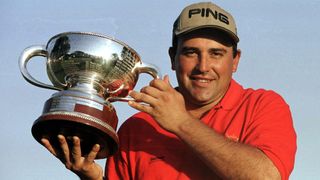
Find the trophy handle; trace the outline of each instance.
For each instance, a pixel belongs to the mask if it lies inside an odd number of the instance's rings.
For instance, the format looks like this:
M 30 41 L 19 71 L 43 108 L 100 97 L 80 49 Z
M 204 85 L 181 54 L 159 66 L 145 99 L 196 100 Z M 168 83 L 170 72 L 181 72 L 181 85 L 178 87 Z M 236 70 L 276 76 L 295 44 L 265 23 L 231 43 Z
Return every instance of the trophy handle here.
M 134 70 L 139 74 L 144 73 L 146 73 L 150 75 L 155 79 L 159 79 L 161 77 L 159 69 L 155 66 L 150 64 L 145 63 L 141 63 L 137 65 Z
M 35 46 L 31 46 L 25 49 L 22 53 L 19 60 L 19 66 L 21 74 L 22 74 L 26 81 L 36 86 L 49 89 L 58 90 L 62 90 L 61 88 L 55 87 L 52 85 L 46 84 L 39 81 L 34 78 L 30 74 L 27 69 L 27 64 L 32 57 L 37 56 L 48 57 L 48 53 L 45 47 L 46 46 L 37 45 L 33 45 Z
M 161 76 L 159 69 L 157 67 L 150 64 L 144 63 L 139 63 L 141 64 L 137 64 L 133 70 L 135 72 L 138 74 L 145 73 L 151 75 L 154 79 L 158 79 L 162 77 Z M 130 101 L 134 101 L 135 100 L 131 97 L 128 96 L 124 97 L 111 97 L 106 100 L 110 102 L 119 101 L 126 102 Z M 116 91 L 120 90 L 125 86 L 123 86 L 116 90 Z

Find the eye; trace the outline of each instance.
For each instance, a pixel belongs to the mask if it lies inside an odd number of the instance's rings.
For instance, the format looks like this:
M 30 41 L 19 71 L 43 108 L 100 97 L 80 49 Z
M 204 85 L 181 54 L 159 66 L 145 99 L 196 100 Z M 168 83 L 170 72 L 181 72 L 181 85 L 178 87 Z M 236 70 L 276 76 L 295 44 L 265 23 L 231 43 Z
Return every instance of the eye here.
M 189 57 L 193 57 L 198 56 L 198 51 L 196 49 L 192 48 L 183 48 L 181 52 L 182 55 Z
M 213 49 L 209 51 L 210 57 L 215 58 L 213 59 L 218 59 L 224 56 L 225 52 L 225 51 L 218 49 Z
M 222 55 L 222 53 L 217 52 L 213 52 L 211 55 L 215 57 L 221 57 Z

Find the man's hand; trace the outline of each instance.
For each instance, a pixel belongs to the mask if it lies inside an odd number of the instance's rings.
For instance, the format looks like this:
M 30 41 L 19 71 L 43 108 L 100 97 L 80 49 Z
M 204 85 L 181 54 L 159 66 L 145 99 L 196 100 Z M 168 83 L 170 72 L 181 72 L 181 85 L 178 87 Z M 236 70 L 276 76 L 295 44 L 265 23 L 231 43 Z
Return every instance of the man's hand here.
M 136 101 L 129 101 L 129 105 L 137 110 L 145 112 L 151 115 L 159 124 L 163 128 L 171 132 L 175 132 L 179 127 L 183 123 L 187 120 L 193 119 L 190 113 L 186 110 L 185 106 L 185 102 L 183 96 L 178 92 L 170 85 L 168 76 L 167 75 L 162 79 L 158 79 L 152 80 L 148 86 L 141 88 L 140 92 L 132 91 L 128 94 Z M 145 103 L 143 104 L 139 102 Z
M 80 139 L 74 135 L 73 140 L 73 144 L 72 151 L 69 150 L 68 144 L 65 137 L 62 135 L 58 135 L 58 141 L 59 139 L 61 149 L 54 149 L 49 140 L 44 138 L 42 139 L 41 140 L 43 144 L 49 152 L 50 152 L 56 157 L 64 164 L 65 164 L 66 168 L 70 170 L 76 174 L 82 179 L 91 180 L 102 180 L 103 178 L 103 171 L 101 166 L 94 162 L 94 160 L 96 156 L 99 151 L 100 147 L 98 144 L 94 145 L 90 153 L 85 157 L 81 156 Z

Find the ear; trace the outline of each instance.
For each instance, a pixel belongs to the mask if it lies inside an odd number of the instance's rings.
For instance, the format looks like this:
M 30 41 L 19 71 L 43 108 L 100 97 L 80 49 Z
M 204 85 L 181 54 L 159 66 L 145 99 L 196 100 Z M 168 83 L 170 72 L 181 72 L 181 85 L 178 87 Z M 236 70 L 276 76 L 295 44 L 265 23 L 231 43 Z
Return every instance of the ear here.
M 171 46 L 168 50 L 169 56 L 170 56 L 171 64 L 171 69 L 174 70 L 175 70 L 175 63 L 176 49 L 172 47 Z
M 233 59 L 232 71 L 234 74 L 237 70 L 241 55 L 241 50 L 238 49 L 236 55 Z

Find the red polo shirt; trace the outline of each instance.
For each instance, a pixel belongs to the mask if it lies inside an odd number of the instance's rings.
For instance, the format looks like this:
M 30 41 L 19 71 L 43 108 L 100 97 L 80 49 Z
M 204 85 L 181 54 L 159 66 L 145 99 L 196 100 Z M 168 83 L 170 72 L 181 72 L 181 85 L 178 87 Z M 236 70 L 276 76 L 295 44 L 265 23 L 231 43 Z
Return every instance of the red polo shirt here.
M 273 91 L 245 89 L 232 79 L 229 89 L 223 99 L 200 120 L 215 131 L 224 135 L 224 136 L 237 142 L 247 144 L 258 148 L 264 152 L 272 161 L 278 169 L 283 179 L 288 179 L 289 176 L 293 169 L 296 149 L 296 136 L 289 107 L 281 97 Z M 193 154 L 192 150 L 173 134 L 163 130 L 147 113 L 138 113 L 127 120 L 121 127 L 118 133 L 120 140 L 120 150 L 113 156 L 108 158 L 106 168 L 106 175 L 110 180 L 119 179 L 143 179 L 147 180 L 158 179 L 177 179 L 181 180 L 190 179 L 200 180 L 211 179 L 218 179 L 198 157 Z

